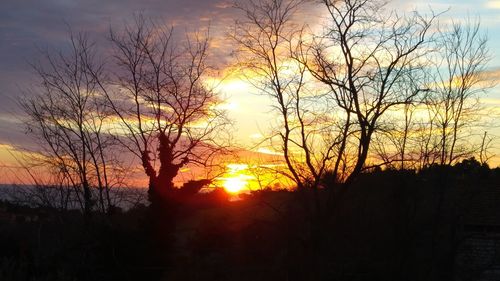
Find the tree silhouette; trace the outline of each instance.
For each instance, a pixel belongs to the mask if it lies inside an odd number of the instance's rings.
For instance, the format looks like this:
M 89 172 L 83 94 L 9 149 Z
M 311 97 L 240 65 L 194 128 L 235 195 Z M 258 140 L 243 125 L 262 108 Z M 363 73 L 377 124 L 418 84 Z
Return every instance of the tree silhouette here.
M 492 85 L 486 81 L 483 73 L 490 58 L 486 36 L 479 31 L 480 23 L 467 21 L 463 24 L 455 23 L 441 31 L 441 37 L 439 41 L 441 50 L 438 54 L 433 89 L 427 100 L 428 105 L 433 117 L 430 121 L 434 124 L 438 138 L 437 143 L 439 158 L 438 163 L 450 165 L 472 154 L 476 148 L 467 141 L 463 140 L 464 129 L 469 128 L 478 121 L 477 114 L 480 110 L 478 97 L 482 93 Z
M 97 187 L 98 191 L 97 197 L 100 210 L 107 212 L 112 206 L 109 192 L 111 187 L 121 176 L 119 171 L 120 161 L 112 152 L 115 141 L 104 128 L 106 122 L 110 121 L 111 113 L 105 105 L 105 101 L 99 93 L 99 81 L 103 75 L 101 66 L 96 61 L 96 52 L 93 45 L 83 33 L 77 36 L 70 35 L 71 50 L 69 54 L 60 53 L 53 55 L 48 52 L 44 53 L 45 61 L 32 65 L 41 82 L 30 95 L 21 100 L 20 104 L 27 115 L 28 119 L 26 124 L 28 133 L 34 136 L 41 149 L 36 152 L 31 160 L 40 161 L 57 174 L 61 182 L 56 184 L 66 183 L 76 191 L 76 197 L 86 215 L 90 214 L 95 201 L 92 194 L 92 189 Z M 93 75 L 88 71 L 89 67 L 94 70 Z
M 201 165 L 207 168 L 211 165 L 213 157 L 224 150 L 229 132 L 225 128 L 230 124 L 223 109 L 219 106 L 223 101 L 211 87 L 202 80 L 209 74 L 212 69 L 207 60 L 209 53 L 209 43 L 208 32 L 204 34 L 186 35 L 184 40 L 175 40 L 172 28 L 154 23 L 138 16 L 132 25 L 127 25 L 123 32 L 111 31 L 110 39 L 114 46 L 114 58 L 117 66 L 112 71 L 112 85 L 99 84 L 119 122 L 117 130 L 122 144 L 139 159 L 149 180 L 149 195 L 152 202 L 166 200 L 173 195 L 175 190 L 173 181 L 182 167 L 188 164 Z
M 283 160 L 286 165 L 286 171 L 276 170 L 275 173 L 284 173 L 295 184 L 302 195 L 301 202 L 308 218 L 322 212 L 324 202 L 319 193 L 324 176 L 331 168 L 331 162 L 336 156 L 343 137 L 330 133 L 336 130 L 342 121 L 334 117 L 337 112 L 327 107 L 328 101 L 322 91 L 316 91 L 310 81 L 307 66 L 296 59 L 301 41 L 297 39 L 307 30 L 294 22 L 299 12 L 306 2 L 299 1 L 270 0 L 272 1 L 252 1 L 236 6 L 244 15 L 243 19 L 237 21 L 231 37 L 238 45 L 238 64 L 248 81 L 263 93 L 271 98 L 273 109 L 278 121 L 271 130 L 267 140 L 274 149 L 283 153 Z
M 381 12 L 384 6 L 382 2 L 355 1 L 321 1 L 330 17 L 324 22 L 325 32 L 318 34 L 293 22 L 305 1 L 268 0 L 237 6 L 245 13 L 246 19 L 238 22 L 232 38 L 239 44 L 240 66 L 249 72 L 248 76 L 255 86 L 274 99 L 274 106 L 281 119 L 281 125 L 270 137 L 271 141 L 279 140 L 290 175 L 300 188 L 308 186 L 314 189 L 319 187 L 326 172 L 338 183 L 351 182 L 366 168 L 365 164 L 370 155 L 372 140 L 377 132 L 384 130 L 384 118 L 390 110 L 411 105 L 421 93 L 429 91 L 424 82 L 427 49 L 433 41 L 428 34 L 435 15 L 428 18 L 416 13 L 410 16 L 400 16 Z
M 427 89 L 421 84 L 425 63 L 426 48 L 433 40 L 427 35 L 435 16 L 427 18 L 415 12 L 412 16 L 400 16 L 395 13 L 390 14 L 383 12 L 384 1 L 358 1 L 322 1 L 330 16 L 328 20 L 325 33 L 314 40 L 301 56 L 315 78 L 329 88 L 333 104 L 343 111 L 349 121 L 345 123 L 343 147 L 354 141 L 354 153 L 349 156 L 354 159 L 352 166 L 348 168 L 349 173 L 345 178 L 345 182 L 351 182 L 363 169 L 370 152 L 370 145 L 375 133 L 383 127 L 383 117 L 392 109 L 411 104 L 417 95 Z M 338 177 L 338 163 L 336 163 L 332 173 Z
M 480 138 L 479 133 L 474 131 L 474 127 L 484 127 L 482 116 L 483 112 L 479 101 L 481 94 L 494 85 L 485 75 L 485 68 L 490 58 L 485 35 L 480 33 L 478 22 L 472 22 L 468 21 L 464 23 L 454 23 L 449 26 L 441 27 L 432 43 L 432 47 L 427 55 L 426 75 L 420 79 L 420 84 L 428 90 L 415 97 L 412 102 L 399 109 L 402 114 L 402 118 L 393 118 L 387 122 L 384 134 L 378 136 L 377 153 L 387 163 L 400 159 L 402 168 L 405 162 L 407 167 L 421 169 L 431 164 L 451 165 L 476 153 L 480 159 L 489 158 L 483 153 L 491 142 L 491 138 L 486 133 Z

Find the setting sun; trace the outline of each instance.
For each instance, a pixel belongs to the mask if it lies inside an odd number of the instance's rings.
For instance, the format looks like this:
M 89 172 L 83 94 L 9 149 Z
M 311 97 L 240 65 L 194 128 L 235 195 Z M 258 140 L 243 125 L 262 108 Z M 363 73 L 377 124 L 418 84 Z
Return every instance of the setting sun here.
M 214 187 L 221 187 L 229 193 L 233 194 L 244 193 L 265 189 L 286 189 L 293 186 L 290 180 L 279 171 L 283 169 L 283 164 L 276 164 L 271 161 L 270 162 L 256 163 L 230 163 L 226 164 L 227 171 L 222 176 L 218 177 L 214 183 Z
M 248 183 L 246 179 L 241 175 L 240 175 L 236 177 L 232 177 L 223 179 L 223 186 L 226 191 L 230 193 L 238 193 L 247 187 Z
M 238 193 L 245 189 L 249 189 L 249 181 L 253 178 L 245 173 L 248 168 L 248 164 L 238 164 L 232 163 L 227 165 L 228 171 L 223 177 L 219 178 L 220 184 L 227 192 L 232 193 Z

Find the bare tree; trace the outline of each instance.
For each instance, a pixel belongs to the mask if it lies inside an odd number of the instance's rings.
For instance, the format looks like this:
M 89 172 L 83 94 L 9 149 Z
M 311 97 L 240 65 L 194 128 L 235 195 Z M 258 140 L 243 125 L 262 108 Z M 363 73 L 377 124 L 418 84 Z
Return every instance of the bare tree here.
M 289 172 L 288 176 L 297 184 L 299 189 L 312 187 L 315 210 L 321 209 L 321 202 L 317 190 L 326 187 L 322 183 L 325 177 L 333 179 L 333 183 L 350 183 L 366 168 L 365 164 L 370 155 L 370 146 L 376 132 L 387 132 L 387 123 L 391 122 L 388 112 L 400 108 L 410 109 L 412 104 L 428 91 L 424 82 L 427 54 L 433 40 L 427 34 L 435 16 L 425 17 L 415 12 L 409 16 L 401 16 L 383 11 L 384 3 L 365 1 L 320 1 L 330 16 L 326 22 L 324 34 L 317 35 L 304 26 L 297 24 L 297 16 L 306 3 L 302 1 L 270 0 L 266 1 L 253 1 L 236 6 L 245 13 L 245 19 L 236 23 L 236 28 L 231 36 L 238 44 L 239 63 L 247 77 L 257 89 L 271 97 L 274 102 L 274 107 L 281 120 L 269 138 L 272 143 L 278 140 Z M 402 164 L 408 146 L 405 141 L 399 145 Z M 408 135 L 411 120 L 406 120 L 406 131 Z
M 392 169 L 419 169 L 424 167 L 423 162 L 430 158 L 433 148 L 428 148 L 434 135 L 430 134 L 432 126 L 428 121 L 431 113 L 426 106 L 425 101 L 429 91 L 421 91 L 422 94 L 416 96 L 403 105 L 395 106 L 392 110 L 388 111 L 387 117 L 382 119 L 382 126 L 379 126 L 378 132 L 375 136 L 374 141 L 374 152 L 384 165 Z M 418 91 L 415 89 L 410 89 L 410 91 Z
M 427 102 L 432 115 L 431 122 L 436 130 L 434 135 L 438 136 L 439 163 L 449 165 L 461 158 L 471 155 L 474 151 L 474 146 L 466 142 L 463 134 L 466 130 L 470 130 L 474 124 L 477 124 L 478 118 L 477 114 L 480 110 L 478 98 L 487 89 L 492 86 L 487 83 L 486 78 L 482 75 L 490 58 L 487 46 L 487 37 L 480 32 L 480 23 L 468 21 L 464 24 L 454 22 L 449 28 L 442 30 L 438 48 L 440 48 L 435 69 L 436 75 L 434 81 L 432 95 L 429 95 Z M 469 132 L 466 139 L 470 139 Z
M 295 59 L 295 54 L 300 47 L 300 35 L 306 32 L 306 27 L 293 23 L 306 1 L 270 0 L 272 1 L 251 1 L 244 4 L 237 4 L 236 8 L 243 12 L 245 16 L 243 20 L 237 20 L 235 30 L 230 36 L 238 45 L 237 59 L 238 63 L 247 79 L 262 93 L 270 97 L 273 103 L 273 110 L 278 116 L 278 122 L 272 130 L 268 139 L 272 147 L 283 154 L 283 160 L 287 168 L 285 175 L 295 183 L 299 190 L 312 189 L 313 193 L 312 208 L 306 208 L 316 214 L 321 208 L 321 200 L 319 192 L 324 175 L 328 170 L 335 152 L 334 148 L 338 145 L 337 137 L 329 133 L 336 128 L 338 120 L 334 118 L 335 112 L 324 106 L 327 102 L 322 93 L 313 87 L 306 66 Z
M 486 164 L 493 157 L 489 152 L 488 150 L 491 149 L 494 138 L 493 136 L 488 135 L 487 131 L 485 131 L 481 139 L 481 143 L 479 153 L 479 160 L 481 164 Z
M 149 179 L 149 193 L 151 202 L 160 202 L 172 197 L 175 190 L 173 181 L 181 168 L 189 164 L 208 167 L 214 156 L 225 148 L 228 120 L 223 109 L 219 106 L 223 101 L 217 93 L 202 80 L 213 70 L 207 61 L 209 53 L 209 41 L 208 32 L 204 34 L 186 35 L 185 40 L 176 40 L 172 28 L 156 24 L 138 16 L 132 25 L 127 25 L 122 33 L 113 31 L 110 37 L 114 47 L 114 55 L 116 66 L 113 85 L 99 84 L 119 122 L 115 132 L 121 136 L 121 143 L 140 160 L 145 172 Z
M 345 182 L 351 182 L 364 168 L 365 162 L 369 156 L 371 141 L 375 134 L 382 126 L 383 117 L 392 109 L 411 104 L 420 93 L 425 92 L 426 88 L 421 85 L 421 79 L 425 63 L 425 56 L 428 51 L 427 47 L 432 40 L 428 36 L 429 29 L 435 17 L 426 18 L 415 12 L 410 16 L 400 16 L 394 12 L 389 14 L 383 10 L 385 2 L 360 0 L 332 1 L 322 1 L 328 11 L 330 18 L 324 35 L 316 37 L 309 47 L 307 55 L 313 58 L 303 59 L 313 76 L 329 88 L 334 105 L 343 110 L 349 121 L 344 124 L 345 135 L 342 146 L 355 145 L 355 154 L 349 156 L 355 158 L 353 166 L 349 167 Z M 337 165 L 332 173 L 338 175 Z
M 99 92 L 98 80 L 102 74 L 100 65 L 96 64 L 96 55 L 95 48 L 85 35 L 81 34 L 75 37 L 71 34 L 70 40 L 71 49 L 69 54 L 59 53 L 55 55 L 45 52 L 44 56 L 46 60 L 32 66 L 40 79 L 40 85 L 34 89 L 30 95 L 21 100 L 20 104 L 27 115 L 27 132 L 34 136 L 40 147 L 32 160 L 44 164 L 57 175 L 60 180 L 60 184 L 69 185 L 74 189 L 77 200 L 86 215 L 90 214 L 94 205 L 93 189 L 97 189 L 97 197 L 100 209 L 105 212 L 112 206 L 109 192 L 114 180 L 118 179 L 115 167 L 119 167 L 117 160 L 112 154 L 113 138 L 103 128 L 110 115 Z M 89 68 L 94 69 L 94 74 L 90 75 Z

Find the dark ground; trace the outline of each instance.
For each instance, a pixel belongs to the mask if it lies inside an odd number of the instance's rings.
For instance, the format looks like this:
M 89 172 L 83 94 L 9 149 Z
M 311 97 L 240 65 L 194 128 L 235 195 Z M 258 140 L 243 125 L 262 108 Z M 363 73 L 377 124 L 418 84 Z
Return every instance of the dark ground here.
M 18 206 L 3 202 L 0 207 L 0 281 L 45 280 L 306 280 L 500 280 L 491 274 L 500 263 L 499 238 L 500 173 L 498 169 L 492 170 L 475 162 L 464 162 L 454 167 L 432 167 L 417 173 L 413 171 L 380 171 L 364 174 L 343 194 L 335 187 L 333 208 L 328 208 L 325 202 L 329 194 L 325 189 L 319 193 L 321 208 L 315 209 L 312 192 L 262 191 L 247 195 L 239 201 L 230 202 L 222 191 L 196 196 L 168 215 L 151 214 L 150 207 L 140 206 L 124 212 L 116 212 L 112 215 L 94 214 L 86 221 L 78 211 L 61 212 L 49 209 Z M 471 246 L 470 237 L 483 239 L 487 246 Z M 151 222 L 153 217 L 165 219 L 160 224 Z

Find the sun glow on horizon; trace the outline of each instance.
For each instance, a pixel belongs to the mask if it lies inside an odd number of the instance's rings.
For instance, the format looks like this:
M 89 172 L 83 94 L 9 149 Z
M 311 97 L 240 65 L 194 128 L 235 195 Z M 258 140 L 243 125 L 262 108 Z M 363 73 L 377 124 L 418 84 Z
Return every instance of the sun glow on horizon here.
M 270 162 L 258 163 L 238 163 L 226 163 L 227 171 L 222 176 L 218 177 L 213 187 L 221 187 L 229 193 L 235 195 L 242 193 L 248 193 L 254 191 L 266 189 L 272 189 L 274 190 L 291 188 L 293 184 L 284 176 L 279 172 L 283 167 L 283 165 Z
M 246 174 L 246 170 L 250 167 L 246 164 L 238 164 L 232 163 L 227 165 L 228 170 L 223 177 L 219 178 L 220 185 L 228 192 L 233 194 L 241 192 L 249 187 L 249 181 L 253 179 L 253 177 Z
M 224 178 L 222 183 L 223 187 L 227 192 L 232 193 L 239 193 L 244 190 L 245 190 L 248 185 L 248 182 L 246 178 L 242 175 L 237 175 L 239 176 L 233 177 Z

